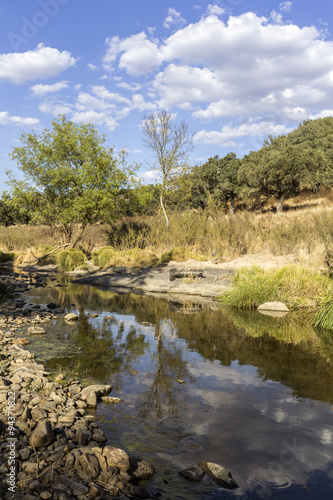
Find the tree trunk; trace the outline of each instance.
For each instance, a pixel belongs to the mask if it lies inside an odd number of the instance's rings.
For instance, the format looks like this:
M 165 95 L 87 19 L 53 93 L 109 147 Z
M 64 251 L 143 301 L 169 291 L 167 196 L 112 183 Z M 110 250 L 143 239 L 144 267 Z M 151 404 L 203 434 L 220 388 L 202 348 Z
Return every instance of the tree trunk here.
M 233 196 L 230 200 L 230 206 L 229 211 L 230 215 L 234 215 L 235 209 L 235 202 Z
M 82 224 L 78 235 L 72 244 L 71 247 L 74 248 L 81 239 L 85 230 L 86 226 L 86 224 Z
M 278 203 L 276 212 L 279 213 L 281 213 L 283 209 L 283 204 L 285 200 L 286 196 L 284 193 L 280 198 L 279 202 Z
M 160 198 L 160 204 L 166 220 L 166 224 L 168 228 L 169 226 L 169 221 L 166 211 L 164 207 L 163 200 L 163 194 L 161 191 Z

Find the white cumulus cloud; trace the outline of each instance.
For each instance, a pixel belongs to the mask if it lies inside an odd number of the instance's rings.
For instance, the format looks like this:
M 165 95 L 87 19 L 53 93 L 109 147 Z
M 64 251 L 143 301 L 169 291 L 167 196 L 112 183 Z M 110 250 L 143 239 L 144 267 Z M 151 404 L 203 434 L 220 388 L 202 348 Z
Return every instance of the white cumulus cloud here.
M 279 4 L 279 6 L 280 10 L 284 12 L 290 12 L 292 8 L 293 5 L 291 1 L 286 1 Z
M 164 21 L 163 26 L 166 28 L 170 28 L 171 25 L 183 25 L 187 22 L 186 21 L 181 15 L 181 13 L 177 11 L 173 8 L 169 8 L 168 10 L 168 14 Z
M 35 125 L 39 123 L 39 119 L 35 118 L 27 117 L 14 116 L 10 116 L 8 112 L 6 111 L 1 111 L 0 114 L 0 124 L 3 125 L 26 125 L 31 126 Z
M 43 84 L 37 84 L 33 86 L 30 88 L 33 94 L 38 97 L 43 96 L 46 94 L 58 92 L 64 88 L 68 88 L 68 82 L 66 81 L 62 81 L 51 85 Z
M 217 5 L 213 5 L 209 4 L 207 8 L 207 14 L 210 15 L 217 15 L 217 16 L 221 15 L 225 13 L 225 10 Z
M 200 142 L 208 144 L 212 144 L 223 147 L 228 146 L 235 146 L 236 144 L 235 140 L 242 137 L 264 137 L 270 134 L 275 135 L 286 134 L 294 130 L 283 125 L 275 124 L 263 121 L 259 123 L 243 124 L 238 127 L 223 126 L 221 132 L 215 131 L 207 131 L 203 130 L 196 133 L 194 137 L 195 142 Z
M 112 69 L 112 64 L 120 54 L 119 64 L 119 68 L 126 70 L 131 76 L 139 76 L 156 69 L 161 64 L 162 58 L 157 47 L 156 43 L 148 39 L 146 33 L 142 32 L 140 34 L 134 35 L 122 40 L 117 36 L 106 40 L 108 47 L 106 54 L 103 61 L 105 69 Z
M 0 80 L 4 80 L 17 84 L 23 84 L 29 81 L 48 78 L 59 74 L 76 63 L 75 59 L 69 52 L 65 51 L 60 52 L 59 50 L 39 44 L 36 49 L 22 53 L 14 53 L 0 54 Z

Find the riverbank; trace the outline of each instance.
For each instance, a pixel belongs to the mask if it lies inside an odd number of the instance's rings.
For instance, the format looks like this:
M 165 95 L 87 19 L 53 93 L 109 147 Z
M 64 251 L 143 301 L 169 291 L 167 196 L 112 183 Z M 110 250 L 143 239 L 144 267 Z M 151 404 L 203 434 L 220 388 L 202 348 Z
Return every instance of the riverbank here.
M 0 374 L 0 432 L 1 442 L 0 469 L 1 473 L 0 494 L 2 499 L 20 499 L 29 500 L 35 498 L 51 499 L 74 498 L 86 499 L 97 498 L 149 498 L 151 492 L 135 483 L 153 474 L 153 469 L 148 463 L 130 458 L 125 451 L 109 445 L 105 436 L 94 421 L 95 417 L 88 410 L 95 409 L 101 398 L 111 402 L 112 398 L 108 396 L 112 389 L 112 385 L 92 385 L 84 388 L 79 381 L 61 376 L 51 381 L 50 375 L 28 350 L 21 347 L 30 343 L 30 335 L 44 335 L 48 325 L 63 313 L 57 304 L 49 303 L 46 311 L 39 311 L 22 299 L 10 300 L 1 310 L 0 321 L 0 341 L 1 351 Z M 30 288 L 32 280 L 28 278 L 11 283 L 17 294 Z M 32 285 L 43 285 L 41 275 Z
M 111 397 L 112 385 L 98 384 L 85 387 L 70 374 L 59 375 L 55 379 L 35 358 L 29 350 L 30 339 L 34 336 L 42 337 L 48 333 L 48 327 L 66 314 L 59 304 L 52 302 L 42 306 L 31 303 L 23 295 L 35 287 L 42 288 L 46 286 L 46 279 L 50 277 L 51 270 L 40 272 L 36 269 L 33 274 L 10 273 L 1 280 L 12 288 L 14 297 L 0 307 L 0 450 L 0 497 L 5 500 L 31 500 L 38 498 L 54 500 L 73 499 L 89 500 L 95 498 L 108 500 L 114 498 L 126 500 L 130 499 L 159 498 L 160 493 L 140 485 L 140 481 L 149 479 L 154 473 L 154 468 L 146 461 L 129 456 L 125 451 L 108 443 L 105 435 L 95 422 L 94 412 L 99 402 L 103 401 L 107 404 L 116 404 L 121 401 Z M 219 485 L 229 489 L 238 487 L 228 471 L 218 464 L 204 461 L 197 466 L 178 471 L 188 481 L 201 481 L 206 472 Z M 75 314 L 71 318 L 65 315 L 65 321 L 76 321 Z
M 210 261 L 203 261 L 189 260 L 185 262 L 170 261 L 169 263 L 155 267 L 149 267 L 140 270 L 122 267 L 116 267 L 105 270 L 98 270 L 82 272 L 78 271 L 67 273 L 72 277 L 74 282 L 80 284 L 86 284 L 103 289 L 113 289 L 119 292 L 145 293 L 151 295 L 190 296 L 215 298 L 232 288 L 232 280 L 237 270 L 243 267 L 250 267 L 254 265 L 259 265 L 264 269 L 274 269 L 290 263 L 295 263 L 295 256 L 291 255 L 283 256 L 274 256 L 268 253 L 261 254 L 249 254 L 226 263 L 214 263 Z

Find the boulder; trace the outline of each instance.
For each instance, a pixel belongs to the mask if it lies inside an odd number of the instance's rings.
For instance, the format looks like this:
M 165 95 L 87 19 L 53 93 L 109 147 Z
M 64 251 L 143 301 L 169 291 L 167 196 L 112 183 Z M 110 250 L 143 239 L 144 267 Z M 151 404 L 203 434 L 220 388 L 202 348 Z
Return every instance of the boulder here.
M 36 447 L 36 448 L 48 446 L 54 439 L 54 434 L 52 429 L 51 424 L 48 420 L 44 420 L 39 422 L 34 430 L 31 435 L 29 441 L 30 446 Z
M 103 450 L 103 456 L 106 458 L 108 467 L 113 466 L 117 467 L 121 470 L 126 471 L 129 469 L 130 463 L 129 457 L 125 451 L 121 449 L 110 446 L 105 446 Z
M 97 402 L 98 399 L 102 396 L 106 395 L 110 393 L 112 389 L 112 385 L 91 385 L 86 387 L 82 390 L 80 395 L 80 399 L 86 402 L 88 406 L 96 406 Z M 95 398 L 94 398 L 93 394 L 95 394 Z M 95 401 L 94 403 L 95 399 L 96 398 L 96 403 Z M 87 401 L 89 400 L 90 402 Z
M 210 462 L 202 461 L 198 465 L 214 479 L 216 483 L 224 487 L 224 488 L 231 489 L 238 488 L 238 484 L 233 480 L 231 473 L 222 466 L 218 464 Z
M 154 473 L 154 469 L 152 465 L 147 462 L 143 460 L 138 460 L 132 459 L 131 462 L 131 471 L 130 469 L 131 474 L 135 479 L 140 480 L 149 479 Z

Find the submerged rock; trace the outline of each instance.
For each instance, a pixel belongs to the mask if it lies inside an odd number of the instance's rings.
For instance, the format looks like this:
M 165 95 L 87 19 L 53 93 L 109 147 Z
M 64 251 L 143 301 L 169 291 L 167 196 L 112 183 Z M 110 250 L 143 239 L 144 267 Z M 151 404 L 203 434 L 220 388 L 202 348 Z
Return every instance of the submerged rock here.
M 189 468 L 181 470 L 179 474 L 190 481 L 196 482 L 202 480 L 203 476 L 204 476 L 205 472 L 202 467 L 197 466 L 194 466 Z
M 132 476 L 138 480 L 149 479 L 154 473 L 155 472 L 153 466 L 147 462 L 143 460 L 130 459 L 130 472 Z
M 44 328 L 43 327 L 39 327 L 33 326 L 28 328 L 28 333 L 31 334 L 45 334 L 46 332 Z

